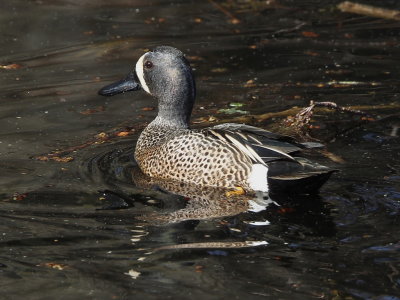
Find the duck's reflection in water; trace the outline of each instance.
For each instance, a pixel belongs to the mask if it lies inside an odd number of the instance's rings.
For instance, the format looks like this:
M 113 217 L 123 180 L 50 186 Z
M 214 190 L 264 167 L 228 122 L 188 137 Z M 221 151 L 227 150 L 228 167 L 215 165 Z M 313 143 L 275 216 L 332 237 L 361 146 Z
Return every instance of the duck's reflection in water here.
M 270 205 L 274 203 L 266 194 L 248 194 L 250 193 L 241 194 L 231 189 L 215 188 L 183 183 L 182 182 L 162 180 L 149 177 L 142 173 L 139 168 L 132 169 L 132 180 L 137 187 L 148 190 L 155 189 L 165 192 L 185 197 L 187 202 L 185 207 L 169 213 L 154 213 L 147 215 L 143 215 L 141 219 L 155 224 L 176 223 L 191 220 L 200 220 L 218 218 L 232 216 L 248 211 L 257 212 L 264 210 Z
M 310 247 L 310 243 L 298 236 L 307 236 L 311 234 L 318 236 L 334 236 L 336 232 L 336 227 L 331 215 L 329 203 L 325 203 L 320 196 L 315 194 L 305 195 L 271 195 L 276 203 L 266 196 L 251 194 L 237 194 L 228 189 L 221 189 L 187 184 L 174 181 L 168 181 L 151 178 L 143 174 L 138 167 L 128 171 L 135 186 L 141 190 L 131 196 L 124 197 L 115 192 L 108 192 L 104 194 L 110 204 L 107 209 L 115 209 L 136 207 L 133 217 L 135 221 L 132 225 L 132 236 L 131 240 L 133 244 L 143 243 L 143 238 L 151 234 L 153 242 L 149 244 L 149 239 L 138 247 L 147 253 L 142 259 L 156 250 L 179 249 L 224 248 L 244 248 L 267 245 L 271 242 L 299 247 Z M 196 229 L 197 235 L 202 231 L 204 236 L 208 236 L 207 240 L 189 238 L 187 243 L 174 239 L 175 235 L 164 234 L 167 229 L 159 231 L 157 226 L 174 225 L 168 229 L 175 230 L 178 228 L 187 233 L 198 227 L 201 220 L 216 220 L 217 223 L 204 221 L 202 229 Z M 158 238 L 163 243 L 152 246 L 157 235 L 162 235 Z M 262 212 L 248 214 L 249 211 Z

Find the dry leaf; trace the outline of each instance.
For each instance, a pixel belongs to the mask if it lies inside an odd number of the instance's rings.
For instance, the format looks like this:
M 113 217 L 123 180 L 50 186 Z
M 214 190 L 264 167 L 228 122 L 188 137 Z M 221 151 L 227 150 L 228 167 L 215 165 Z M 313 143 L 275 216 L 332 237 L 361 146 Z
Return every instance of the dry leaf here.
M 131 276 L 132 279 L 137 279 L 140 275 L 141 273 L 132 269 L 127 272 L 129 273 L 123 273 L 130 276 Z
M 279 209 L 278 212 L 279 214 L 283 214 L 290 213 L 294 212 L 294 208 L 288 207 L 283 207 Z
M 348 39 L 350 39 L 354 38 L 354 35 L 350 33 L 345 33 L 343 36 Z
M 131 133 L 127 131 L 122 131 L 115 134 L 120 137 L 122 137 L 127 136 Z
M 374 121 L 376 120 L 372 117 L 363 116 L 362 118 L 361 116 L 361 120 L 366 121 Z
M 20 201 L 26 198 L 28 196 L 25 194 L 20 194 L 16 192 L 15 194 L 14 192 L 12 199 L 15 201 Z
M 319 152 L 323 153 L 321 154 L 328 158 L 332 161 L 336 163 L 340 163 L 341 164 L 345 163 L 345 160 L 341 157 L 333 153 L 326 150 L 323 150 Z
M 69 156 L 65 157 L 61 157 L 55 156 L 50 158 L 53 160 L 59 162 L 64 162 L 62 163 L 70 162 L 74 160 L 74 158 Z
M 320 36 L 320 35 L 314 32 L 310 31 L 303 31 L 301 34 L 305 37 L 316 38 Z
M 203 61 L 204 59 L 204 58 L 200 56 L 190 55 L 191 56 L 186 56 L 186 58 L 190 61 Z
M 156 108 L 154 107 L 144 107 L 140 110 L 145 111 L 152 111 Z
M 49 161 L 49 157 L 47 156 L 37 156 L 36 159 L 40 161 Z
M 198 265 L 196 265 L 195 268 L 195 272 L 203 272 L 204 266 Z
M 247 88 L 250 87 L 255 87 L 256 85 L 254 80 L 251 79 L 247 81 L 243 86 Z
M 80 112 L 80 114 L 84 115 L 88 115 L 99 112 L 105 111 L 105 107 L 104 106 L 101 106 L 97 107 L 93 109 L 88 109 Z
M 19 69 L 22 68 L 22 65 L 14 63 L 13 64 L 5 65 L 0 65 L 0 69 L 4 69 L 9 70 Z
M 52 263 L 48 262 L 50 263 L 42 263 L 39 265 L 37 266 L 42 266 L 54 269 L 60 270 L 64 270 L 64 269 L 68 268 L 68 265 L 64 264 Z
M 108 137 L 107 133 L 103 132 L 100 133 L 95 136 L 95 138 L 100 139 L 106 139 Z
M 304 54 L 311 56 L 320 56 L 320 54 L 316 52 L 310 51 L 305 51 Z
M 211 72 L 214 73 L 223 73 L 227 71 L 229 69 L 225 68 L 215 68 L 211 69 Z

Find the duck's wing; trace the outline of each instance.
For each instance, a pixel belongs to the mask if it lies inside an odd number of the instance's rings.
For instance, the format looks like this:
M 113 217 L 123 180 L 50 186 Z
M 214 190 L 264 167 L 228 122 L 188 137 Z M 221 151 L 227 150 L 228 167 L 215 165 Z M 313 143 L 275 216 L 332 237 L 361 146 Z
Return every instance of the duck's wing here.
M 269 182 L 272 190 L 279 191 L 286 193 L 311 193 L 317 191 L 322 184 L 329 178 L 332 173 L 336 171 L 302 157 L 295 155 L 305 148 L 319 148 L 323 144 L 315 143 L 298 143 L 291 137 L 277 134 L 255 127 L 246 125 L 231 123 L 227 123 L 200 130 L 202 133 L 209 137 L 223 141 L 235 147 L 248 157 L 255 163 L 260 163 L 268 165 L 268 170 Z
M 301 150 L 301 144 L 295 144 L 294 138 L 277 134 L 255 127 L 246 125 L 231 123 L 227 123 L 200 130 L 202 133 L 209 137 L 217 139 L 235 146 L 239 150 L 250 158 L 253 162 L 265 164 L 272 161 L 279 160 L 287 160 L 297 162 L 297 161 L 291 154 Z
M 275 133 L 256 127 L 244 124 L 232 123 L 223 123 L 225 124 L 220 124 L 209 128 L 212 129 L 219 129 L 223 130 L 236 131 L 245 132 L 249 134 L 252 134 L 275 140 L 278 140 L 290 142 L 295 142 L 295 140 L 291 137 Z
M 298 151 L 301 149 L 324 148 L 323 144 L 316 142 L 302 142 L 300 143 L 290 136 L 275 133 L 256 127 L 244 124 L 232 123 L 225 123 L 211 127 L 214 128 L 223 130 L 238 131 L 243 132 L 251 136 L 257 136 L 261 142 L 270 143 L 274 140 L 282 147 L 291 153 Z M 279 143 L 284 142 L 286 143 Z

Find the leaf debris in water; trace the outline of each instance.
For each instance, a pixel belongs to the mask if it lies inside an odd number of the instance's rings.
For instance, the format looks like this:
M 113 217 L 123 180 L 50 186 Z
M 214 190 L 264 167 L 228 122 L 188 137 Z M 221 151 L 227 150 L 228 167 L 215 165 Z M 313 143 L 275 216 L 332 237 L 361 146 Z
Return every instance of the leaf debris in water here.
M 22 65 L 14 63 L 12 64 L 4 65 L 0 65 L 0 69 L 11 70 L 18 69 L 22 68 Z
M 246 111 L 235 108 L 237 107 L 233 107 L 231 108 L 223 109 L 219 109 L 218 111 L 219 113 L 230 114 L 249 114 L 249 111 Z
M 83 111 L 80 111 L 80 114 L 85 115 L 89 115 L 94 113 L 101 112 L 105 111 L 105 107 L 103 106 L 99 106 L 97 107 L 92 109 L 88 109 Z
M 229 105 L 231 107 L 242 107 L 246 104 L 239 102 L 230 102 Z
M 319 34 L 311 31 L 303 31 L 301 34 L 305 37 L 315 38 L 319 37 Z
M 37 266 L 50 268 L 58 270 L 63 270 L 67 268 L 69 268 L 69 266 L 65 264 L 54 263 L 52 262 L 48 262 L 46 263 L 42 263 L 38 265 Z
M 129 272 L 124 274 L 128 275 L 133 279 L 137 279 L 140 275 L 141 273 L 132 269 L 128 271 Z

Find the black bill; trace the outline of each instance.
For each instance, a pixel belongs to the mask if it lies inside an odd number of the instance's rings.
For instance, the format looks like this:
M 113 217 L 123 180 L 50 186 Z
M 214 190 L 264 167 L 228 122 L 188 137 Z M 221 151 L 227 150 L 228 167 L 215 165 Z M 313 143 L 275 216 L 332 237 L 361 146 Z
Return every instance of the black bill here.
M 138 78 L 137 80 L 136 72 L 132 71 L 123 79 L 114 83 L 108 85 L 104 87 L 98 91 L 98 94 L 104 96 L 114 96 L 114 95 L 130 91 L 135 91 L 141 89 L 141 88 Z

